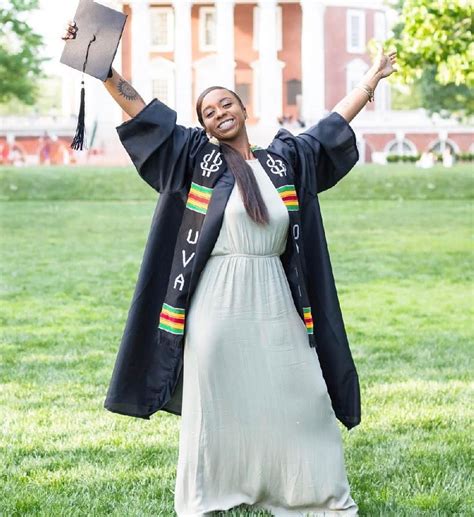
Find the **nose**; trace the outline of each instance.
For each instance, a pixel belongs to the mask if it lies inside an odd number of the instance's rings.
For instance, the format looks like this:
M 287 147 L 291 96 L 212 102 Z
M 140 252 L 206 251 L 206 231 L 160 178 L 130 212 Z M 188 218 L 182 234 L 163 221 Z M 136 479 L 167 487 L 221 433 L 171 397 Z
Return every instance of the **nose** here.
M 219 108 L 216 108 L 216 114 L 217 118 L 220 118 L 225 115 L 225 111 L 227 111 L 221 107 L 217 107 Z

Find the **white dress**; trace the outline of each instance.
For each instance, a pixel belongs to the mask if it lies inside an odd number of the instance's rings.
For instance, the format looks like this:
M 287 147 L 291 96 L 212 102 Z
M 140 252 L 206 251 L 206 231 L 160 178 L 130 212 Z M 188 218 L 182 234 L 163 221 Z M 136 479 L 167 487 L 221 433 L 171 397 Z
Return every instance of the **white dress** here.
M 186 324 L 183 375 L 183 399 L 175 493 L 175 510 L 179 517 L 211 515 L 213 511 L 230 509 L 241 504 L 255 505 L 255 510 L 266 509 L 276 516 L 357 515 L 357 506 L 351 497 L 344 462 L 342 439 L 315 350 L 309 346 L 305 325 L 296 310 L 280 257 L 285 248 L 289 221 L 288 212 L 275 188 L 257 160 L 249 160 L 269 212 L 270 225 L 261 226 L 253 222 L 246 213 L 236 184 L 226 207 L 221 231 L 192 298 Z

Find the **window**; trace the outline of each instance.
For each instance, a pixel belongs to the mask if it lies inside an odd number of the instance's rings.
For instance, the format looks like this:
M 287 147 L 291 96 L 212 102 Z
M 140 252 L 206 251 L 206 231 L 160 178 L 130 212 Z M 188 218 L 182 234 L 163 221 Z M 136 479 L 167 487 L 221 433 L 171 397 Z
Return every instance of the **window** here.
M 166 78 L 160 78 L 152 80 L 152 92 L 153 98 L 157 98 L 165 104 L 169 105 L 169 80 Z
M 364 53 L 366 41 L 365 34 L 365 13 L 364 11 L 348 9 L 346 17 L 346 51 L 352 53 Z
M 151 44 L 152 50 L 159 51 L 173 51 L 174 45 L 173 43 L 174 39 L 174 14 L 172 8 L 156 7 L 150 8 L 151 38 Z
M 237 83 L 236 86 L 236 93 L 238 94 L 242 101 L 244 105 L 249 105 L 250 103 L 250 89 L 251 85 L 247 83 Z
M 417 153 L 416 146 L 410 141 L 406 139 L 402 139 L 400 140 L 395 140 L 389 143 L 386 148 L 386 153 L 390 155 L 390 154 L 403 155 L 414 155 Z
M 174 110 L 175 107 L 175 66 L 173 61 L 160 57 L 156 57 L 150 60 L 150 72 L 152 96 L 157 98 Z
M 253 49 L 259 51 L 259 17 L 260 11 L 259 7 L 254 7 L 253 14 Z M 281 6 L 276 6 L 276 21 L 277 25 L 276 32 L 277 41 L 276 43 L 278 51 L 282 50 L 282 10 Z
M 356 85 L 360 82 L 363 76 L 369 67 L 369 66 L 366 62 L 359 58 L 356 58 L 348 63 L 346 70 L 346 93 L 351 92 Z
M 216 51 L 216 12 L 214 7 L 201 7 L 199 11 L 199 33 L 200 51 Z
M 429 150 L 432 152 L 441 154 L 447 149 L 451 150 L 450 151 L 452 155 L 458 152 L 458 148 L 456 148 L 453 142 L 446 140 L 438 140 L 430 146 Z
M 301 81 L 300 81 L 296 79 L 292 79 L 287 82 L 287 105 L 297 105 L 297 96 L 301 94 L 302 92 L 302 86 Z

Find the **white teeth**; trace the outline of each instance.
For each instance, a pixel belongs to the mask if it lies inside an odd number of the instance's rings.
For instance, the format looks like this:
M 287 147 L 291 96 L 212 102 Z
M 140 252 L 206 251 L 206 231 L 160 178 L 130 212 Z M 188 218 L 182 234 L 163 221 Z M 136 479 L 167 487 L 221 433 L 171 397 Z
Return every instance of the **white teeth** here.
M 230 119 L 225 121 L 218 125 L 219 129 L 227 129 L 232 126 L 234 121 L 233 119 Z

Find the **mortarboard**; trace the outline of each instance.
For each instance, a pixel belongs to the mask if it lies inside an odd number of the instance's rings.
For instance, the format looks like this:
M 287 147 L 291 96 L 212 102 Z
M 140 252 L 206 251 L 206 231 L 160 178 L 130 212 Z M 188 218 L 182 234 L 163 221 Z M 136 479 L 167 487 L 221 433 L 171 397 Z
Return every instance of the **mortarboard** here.
M 76 37 L 66 41 L 60 62 L 103 81 L 107 80 L 123 31 L 127 16 L 122 13 L 91 0 L 80 0 L 74 19 L 77 27 Z M 85 116 L 85 99 L 84 76 L 82 77 L 81 100 L 76 134 L 71 145 L 73 149 L 82 150 L 84 146 Z

